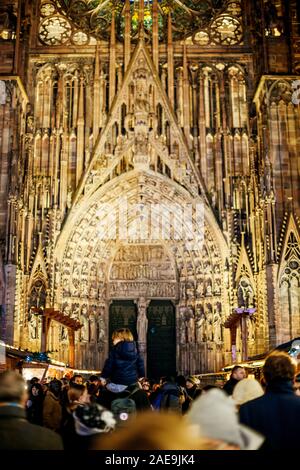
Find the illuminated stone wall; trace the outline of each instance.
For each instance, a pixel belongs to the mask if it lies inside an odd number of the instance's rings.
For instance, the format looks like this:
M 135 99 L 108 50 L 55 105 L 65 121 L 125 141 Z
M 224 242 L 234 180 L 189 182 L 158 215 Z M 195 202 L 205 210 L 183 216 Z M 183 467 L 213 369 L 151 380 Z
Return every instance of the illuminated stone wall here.
M 41 318 L 33 314 L 31 307 L 46 308 L 53 307 L 80 321 L 83 326 L 76 334 L 76 367 L 101 369 L 108 350 L 109 303 L 115 298 L 134 299 L 142 310 L 152 298 L 171 299 L 176 306 L 178 372 L 190 373 L 218 370 L 226 363 L 263 353 L 275 345 L 300 335 L 299 298 L 299 155 L 300 148 L 299 33 L 297 26 L 297 2 L 290 2 L 289 15 L 279 1 L 270 11 L 268 2 L 259 16 L 261 2 L 223 1 L 214 9 L 211 2 L 199 2 L 197 21 L 191 22 L 192 2 L 116 2 L 116 10 L 103 8 L 101 0 L 93 17 L 88 13 L 80 27 L 78 8 L 87 2 L 73 2 L 70 9 L 55 1 L 30 2 L 23 0 L 18 15 L 16 2 L 2 2 L 0 14 L 0 50 L 5 60 L 0 65 L 0 233 L 1 239 L 0 294 L 4 319 L 2 333 L 7 343 L 37 352 L 41 346 Z M 63 326 L 53 321 L 50 327 L 47 348 L 55 359 L 68 363 L 68 334 Z M 191 229 L 182 214 L 183 208 L 202 207 L 202 220 L 193 213 L 191 221 L 203 238 L 193 245 L 181 236 Z M 135 207 L 128 219 L 112 219 L 106 210 L 116 211 L 123 200 Z M 167 226 L 162 214 L 172 205 L 178 207 Z M 158 236 L 145 234 L 145 219 L 155 225 Z M 124 237 L 119 233 L 131 234 L 139 226 L 138 237 Z M 151 210 L 152 219 L 141 212 L 141 205 Z

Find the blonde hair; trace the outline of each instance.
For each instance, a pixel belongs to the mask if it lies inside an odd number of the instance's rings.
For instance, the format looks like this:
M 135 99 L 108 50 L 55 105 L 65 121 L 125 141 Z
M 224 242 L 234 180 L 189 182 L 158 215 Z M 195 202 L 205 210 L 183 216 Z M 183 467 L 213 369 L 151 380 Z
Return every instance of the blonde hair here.
M 187 422 L 185 418 L 174 413 L 156 413 L 152 411 L 148 411 L 140 414 L 130 422 L 130 426 L 115 431 L 110 435 L 106 436 L 94 441 L 94 445 L 93 450 L 200 450 L 202 449 L 209 450 L 217 449 L 216 442 L 206 438 L 202 438 L 195 427 Z
M 133 341 L 134 339 L 134 338 L 131 332 L 128 328 L 122 328 L 115 330 L 112 335 L 112 339 L 113 341 L 117 340 L 124 341 Z

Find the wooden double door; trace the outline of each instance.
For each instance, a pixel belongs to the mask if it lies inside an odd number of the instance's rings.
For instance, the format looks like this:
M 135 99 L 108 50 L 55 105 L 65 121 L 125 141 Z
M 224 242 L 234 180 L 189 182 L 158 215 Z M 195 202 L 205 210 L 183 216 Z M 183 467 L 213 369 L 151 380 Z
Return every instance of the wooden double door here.
M 148 326 L 147 333 L 147 374 L 148 378 L 157 380 L 161 377 L 167 375 L 174 375 L 176 372 L 176 333 L 175 310 L 173 303 L 169 300 L 152 300 L 147 309 Z M 111 335 L 115 329 L 126 327 L 130 329 L 136 341 L 138 341 L 136 326 L 138 312 L 137 307 L 133 300 L 115 300 L 110 304 L 109 319 L 109 325 L 110 345 L 111 347 Z

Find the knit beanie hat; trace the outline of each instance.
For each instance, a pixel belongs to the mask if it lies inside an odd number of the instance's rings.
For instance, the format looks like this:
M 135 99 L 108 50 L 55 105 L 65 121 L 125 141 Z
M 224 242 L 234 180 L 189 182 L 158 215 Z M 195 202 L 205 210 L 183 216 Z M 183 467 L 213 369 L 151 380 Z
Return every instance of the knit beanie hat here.
M 264 395 L 264 391 L 260 383 L 256 379 L 252 378 L 246 378 L 241 380 L 235 385 L 232 396 L 233 399 L 237 405 L 241 405 L 249 401 Z
M 187 419 L 193 424 L 199 426 L 199 431 L 206 437 L 216 440 L 220 440 L 226 443 L 236 445 L 242 450 L 256 450 L 262 445 L 264 438 L 262 435 L 239 423 L 238 414 L 233 400 L 223 391 L 219 389 L 212 389 L 195 400 L 186 415 Z

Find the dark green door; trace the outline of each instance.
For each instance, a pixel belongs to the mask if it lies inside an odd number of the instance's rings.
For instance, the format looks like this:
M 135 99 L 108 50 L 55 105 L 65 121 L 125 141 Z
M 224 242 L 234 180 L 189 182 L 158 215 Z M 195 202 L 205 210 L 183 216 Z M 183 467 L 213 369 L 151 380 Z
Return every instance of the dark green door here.
M 175 313 L 175 308 L 171 301 L 165 300 L 152 300 L 149 305 L 147 313 L 148 321 L 147 346 L 147 374 L 149 378 L 156 380 L 165 375 L 176 375 L 176 336 Z
M 137 311 L 136 306 L 133 301 L 129 300 L 115 300 L 110 304 L 109 315 L 109 328 L 110 348 L 112 345 L 112 341 L 111 339 L 113 331 L 120 328 L 129 328 L 133 334 L 135 341 L 137 338 L 136 323 L 137 315 Z

